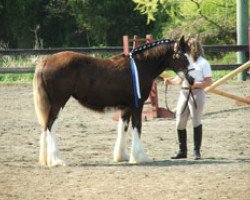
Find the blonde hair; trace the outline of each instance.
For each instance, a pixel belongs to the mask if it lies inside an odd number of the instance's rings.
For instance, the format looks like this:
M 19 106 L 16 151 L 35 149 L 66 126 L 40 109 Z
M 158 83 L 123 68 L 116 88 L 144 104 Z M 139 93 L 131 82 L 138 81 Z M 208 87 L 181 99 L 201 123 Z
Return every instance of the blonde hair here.
M 199 56 L 204 56 L 204 51 L 200 41 L 194 38 L 190 38 L 189 40 L 188 38 L 188 46 L 190 47 L 190 51 L 189 53 L 193 60 L 195 61 L 197 60 Z

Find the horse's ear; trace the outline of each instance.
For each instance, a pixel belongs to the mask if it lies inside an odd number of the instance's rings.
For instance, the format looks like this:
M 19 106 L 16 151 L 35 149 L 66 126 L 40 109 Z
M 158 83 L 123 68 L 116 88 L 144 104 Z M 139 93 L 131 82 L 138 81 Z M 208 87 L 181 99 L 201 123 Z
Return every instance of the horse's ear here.
M 189 47 L 188 46 L 187 41 L 186 43 L 185 39 L 183 35 L 179 41 L 179 46 L 182 52 L 186 53 L 187 52 Z
M 185 42 L 184 34 L 179 41 L 179 45 L 180 44 L 186 43 Z

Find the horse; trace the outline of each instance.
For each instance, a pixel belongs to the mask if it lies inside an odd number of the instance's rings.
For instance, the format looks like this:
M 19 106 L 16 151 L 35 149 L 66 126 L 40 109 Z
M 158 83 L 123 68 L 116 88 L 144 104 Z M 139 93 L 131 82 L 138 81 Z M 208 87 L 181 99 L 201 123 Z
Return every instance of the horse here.
M 186 43 L 183 36 L 178 42 L 171 40 L 163 40 L 156 42 L 146 44 L 131 51 L 130 55 L 120 54 L 106 59 L 93 57 L 83 54 L 75 52 L 67 51 L 56 53 L 45 59 L 36 66 L 33 83 L 34 104 L 37 117 L 39 122 L 42 127 L 42 131 L 40 138 L 39 163 L 50 167 L 60 165 L 66 165 L 61 156 L 56 140 L 55 132 L 54 128 L 61 109 L 63 109 L 70 97 L 74 98 L 83 106 L 98 112 L 103 112 L 108 108 L 115 108 L 121 111 L 121 116 L 118 123 L 118 132 L 113 154 L 115 162 L 129 161 L 129 163 L 142 163 L 153 161 L 145 154 L 141 140 L 141 129 L 142 123 L 141 116 L 144 103 L 149 96 L 154 79 L 166 69 L 171 69 L 178 74 L 187 75 L 189 62 L 185 54 Z M 132 123 L 132 143 L 130 156 L 126 150 L 126 145 L 125 138 L 130 122 Z M 140 97 L 136 93 L 135 86 L 131 66 L 131 58 L 136 65 L 137 81 L 139 85 Z

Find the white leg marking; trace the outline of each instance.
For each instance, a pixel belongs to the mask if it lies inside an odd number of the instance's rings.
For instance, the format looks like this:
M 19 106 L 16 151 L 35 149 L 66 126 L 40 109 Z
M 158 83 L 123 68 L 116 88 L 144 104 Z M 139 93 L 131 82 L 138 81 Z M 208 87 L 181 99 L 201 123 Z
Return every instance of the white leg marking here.
M 47 148 L 46 139 L 47 135 L 46 131 L 42 131 L 41 135 L 40 136 L 40 143 L 39 158 L 39 163 L 42 165 L 47 165 Z
M 114 149 L 114 161 L 117 162 L 128 161 L 129 159 L 129 155 L 127 154 L 126 147 L 126 134 L 125 130 L 128 126 L 128 124 L 123 122 L 121 118 L 118 123 L 118 133 L 117 138 Z
M 60 154 L 59 149 L 56 142 L 56 138 L 54 130 L 54 125 L 53 126 L 51 131 L 47 130 L 47 165 L 51 167 L 52 166 L 56 166 L 60 165 L 65 166 L 65 162 L 62 159 Z M 55 124 L 56 122 L 53 123 Z
M 143 146 L 140 139 L 138 130 L 135 127 L 132 132 L 132 142 L 131 153 L 129 163 L 139 163 L 152 162 L 152 160 L 148 158 L 143 149 Z

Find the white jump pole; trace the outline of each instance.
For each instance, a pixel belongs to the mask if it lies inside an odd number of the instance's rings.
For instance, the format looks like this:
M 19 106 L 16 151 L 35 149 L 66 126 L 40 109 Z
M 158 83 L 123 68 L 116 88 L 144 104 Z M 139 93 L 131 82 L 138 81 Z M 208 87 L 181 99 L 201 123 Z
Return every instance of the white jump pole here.
M 216 88 L 217 87 L 222 84 L 229 79 L 239 73 L 248 68 L 250 68 L 250 61 L 247 62 L 241 66 L 231 72 L 211 85 L 211 86 L 205 89 L 205 92 L 209 92 Z

